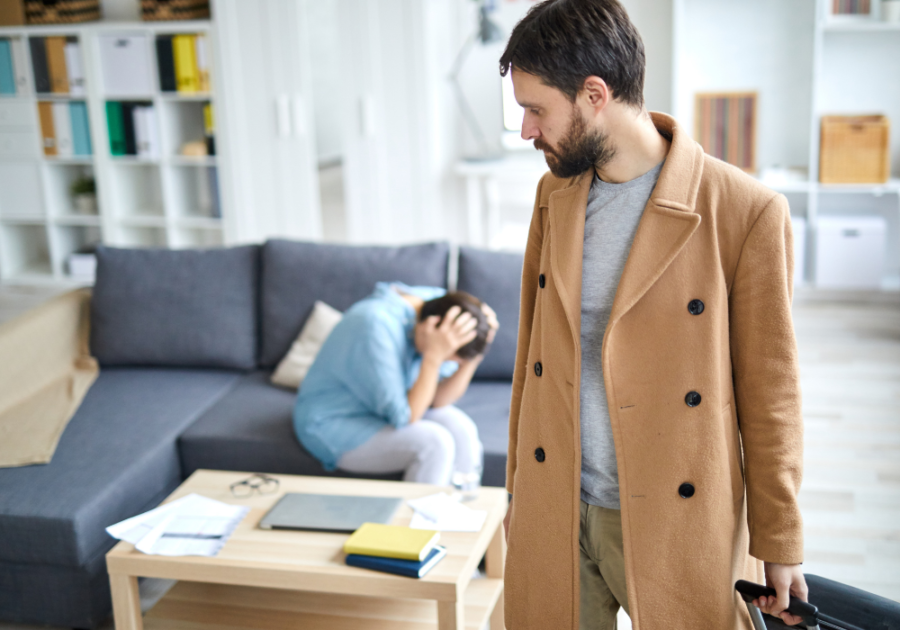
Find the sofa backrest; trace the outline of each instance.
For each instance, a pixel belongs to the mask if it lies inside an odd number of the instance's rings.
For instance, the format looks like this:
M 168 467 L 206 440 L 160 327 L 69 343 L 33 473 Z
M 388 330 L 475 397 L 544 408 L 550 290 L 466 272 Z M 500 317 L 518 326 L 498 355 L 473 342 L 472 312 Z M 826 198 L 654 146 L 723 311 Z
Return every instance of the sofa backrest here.
M 275 367 L 288 351 L 310 313 L 316 300 L 320 300 L 343 312 L 372 292 L 377 281 L 399 281 L 407 284 L 447 287 L 449 245 L 444 242 L 392 247 L 326 244 L 273 239 L 262 246 L 261 289 L 261 344 L 259 362 L 265 368 Z
M 500 327 L 490 349 L 475 374 L 475 379 L 512 379 L 515 363 L 519 316 L 521 278 L 524 259 L 523 254 L 490 251 L 467 247 L 460 247 L 459 256 L 457 290 L 467 292 L 484 301 L 496 312 Z
M 121 249 L 102 246 L 97 249 L 97 275 L 91 303 L 91 352 L 102 365 L 126 365 L 224 368 L 249 370 L 256 366 L 258 347 L 257 306 L 258 302 L 259 246 L 251 246 L 203 250 Z

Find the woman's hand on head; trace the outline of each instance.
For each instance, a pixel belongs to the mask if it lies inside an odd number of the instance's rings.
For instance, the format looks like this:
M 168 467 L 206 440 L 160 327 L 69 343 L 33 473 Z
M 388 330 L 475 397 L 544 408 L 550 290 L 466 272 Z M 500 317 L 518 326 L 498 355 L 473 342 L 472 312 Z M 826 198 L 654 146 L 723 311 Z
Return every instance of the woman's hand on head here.
M 475 339 L 476 335 L 477 320 L 471 313 L 465 312 L 458 306 L 452 306 L 446 313 L 442 321 L 438 325 L 439 316 L 430 316 L 416 325 L 415 332 L 415 341 L 417 348 L 424 357 L 431 357 L 441 362 L 448 360 L 455 355 L 458 349 Z
M 481 307 L 486 317 L 489 328 L 486 339 L 486 345 L 489 346 L 494 339 L 497 331 L 499 327 L 499 323 L 496 314 L 490 306 L 486 303 L 482 302 Z

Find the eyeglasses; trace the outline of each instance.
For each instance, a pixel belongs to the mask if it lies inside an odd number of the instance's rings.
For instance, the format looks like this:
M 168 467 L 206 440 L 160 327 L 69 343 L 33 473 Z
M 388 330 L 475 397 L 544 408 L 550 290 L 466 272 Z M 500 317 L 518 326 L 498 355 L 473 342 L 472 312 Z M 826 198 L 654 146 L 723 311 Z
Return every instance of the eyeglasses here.
M 230 489 L 233 496 L 240 498 L 248 497 L 256 493 L 262 495 L 270 494 L 276 492 L 279 488 L 279 480 L 263 473 L 256 473 L 245 479 L 231 484 Z

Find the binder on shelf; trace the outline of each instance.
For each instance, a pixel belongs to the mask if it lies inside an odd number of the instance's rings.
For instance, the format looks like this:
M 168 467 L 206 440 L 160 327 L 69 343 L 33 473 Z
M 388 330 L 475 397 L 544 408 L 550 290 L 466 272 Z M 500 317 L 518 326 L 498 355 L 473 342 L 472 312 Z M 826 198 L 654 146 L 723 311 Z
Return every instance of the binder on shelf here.
M 173 48 L 175 67 L 177 88 L 180 93 L 194 93 L 198 92 L 199 82 L 195 54 L 194 36 L 190 35 L 175 35 L 173 38 Z
M 48 69 L 50 78 L 51 91 L 56 94 L 69 94 L 68 71 L 66 66 L 65 51 L 65 47 L 66 41 L 65 37 L 54 36 L 45 38 L 45 43 Z
M 69 104 L 66 102 L 53 102 L 52 106 L 53 122 L 56 139 L 57 157 L 73 157 L 73 143 L 71 121 L 69 110 Z
M 29 71 L 24 38 L 16 38 L 10 40 L 13 62 L 15 71 L 17 92 L 21 94 L 27 92 L 29 83 L 28 79 Z
M 209 58 L 207 46 L 207 37 L 203 34 L 198 34 L 194 36 L 195 50 L 195 54 L 198 77 L 198 90 L 203 93 L 211 92 L 210 81 Z
M 30 37 L 29 40 L 34 77 L 35 91 L 38 93 L 51 93 L 51 88 L 50 76 L 47 62 L 47 54 L 44 37 Z
M 125 153 L 127 155 L 137 155 L 136 139 L 135 135 L 134 116 L 134 109 L 139 106 L 134 103 L 122 103 L 121 105 Z
M 64 48 L 66 66 L 68 73 L 69 93 L 74 96 L 80 96 L 85 94 L 85 86 L 80 44 L 76 38 L 68 38 Z
M 55 156 L 57 153 L 54 123 L 53 108 L 52 110 L 53 103 L 49 102 L 38 102 L 39 117 L 41 128 L 43 150 L 45 156 Z
M 92 155 L 92 149 L 89 130 L 89 126 L 86 103 L 80 101 L 70 102 L 69 111 L 73 142 L 73 153 L 77 156 L 87 156 Z
M 207 150 L 207 154 L 211 156 L 215 155 L 215 147 L 214 126 L 213 109 L 211 103 L 206 103 L 203 109 L 205 138 Z
M 145 35 L 120 35 L 104 35 L 99 37 L 100 52 L 105 94 L 117 96 L 145 96 L 153 93 L 151 62 Z
M 9 39 L 0 39 L 0 94 L 7 95 L 16 95 L 16 85 L 15 72 L 13 62 L 11 45 Z
M 122 104 L 115 101 L 107 101 L 106 106 L 107 121 L 108 125 L 110 148 L 111 155 L 116 156 L 120 156 L 125 155 L 125 136 L 123 120 Z
M 173 51 L 173 36 L 169 35 L 158 35 L 156 38 L 156 48 L 160 90 L 166 92 L 173 92 L 177 91 L 174 54 Z
M 149 106 L 136 106 L 133 110 L 133 117 L 137 155 L 143 157 L 157 157 L 157 130 L 155 108 L 151 105 Z

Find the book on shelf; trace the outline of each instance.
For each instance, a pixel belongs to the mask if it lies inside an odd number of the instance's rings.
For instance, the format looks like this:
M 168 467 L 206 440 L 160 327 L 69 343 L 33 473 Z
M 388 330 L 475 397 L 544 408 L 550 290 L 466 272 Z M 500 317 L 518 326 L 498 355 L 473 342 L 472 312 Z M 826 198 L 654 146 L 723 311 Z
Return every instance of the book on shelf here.
M 49 70 L 51 91 L 56 94 L 69 94 L 68 72 L 66 67 L 65 50 L 66 41 L 65 37 L 54 36 L 45 38 L 45 42 L 48 72 Z
M 125 134 L 122 107 L 121 103 L 114 101 L 106 101 L 106 111 L 111 155 L 116 156 L 121 156 L 126 154 L 125 149 Z
M 28 78 L 29 74 L 28 59 L 25 47 L 25 38 L 20 38 L 9 39 L 10 42 L 14 67 L 15 71 L 17 92 L 22 93 L 26 92 L 28 88 Z
M 345 560 L 347 565 L 416 578 L 420 578 L 427 574 L 447 553 L 446 548 L 441 546 L 435 546 L 423 561 L 404 560 L 354 554 L 347 555 Z
M 198 83 L 198 91 L 204 93 L 210 92 L 210 80 L 209 57 L 207 45 L 207 39 L 205 35 L 201 33 L 194 36 L 195 50 L 195 56 L 197 69 Z
M 173 48 L 177 88 L 180 93 L 197 93 L 199 89 L 199 80 L 196 60 L 194 36 L 181 34 L 173 36 Z
M 56 155 L 63 158 L 68 157 L 72 157 L 74 153 L 71 123 L 71 119 L 69 111 L 69 104 L 66 102 L 54 102 L 52 105 L 53 122 L 56 140 Z
M 16 86 L 16 80 L 10 40 L 5 38 L 0 38 L 0 94 L 7 95 L 13 95 L 17 93 Z
M 397 526 L 375 523 L 364 523 L 345 542 L 343 549 L 346 554 L 354 554 L 406 560 L 423 561 L 440 540 L 440 533 L 432 530 L 413 529 L 409 527 Z
M 147 38 L 145 35 L 118 35 L 103 35 L 98 38 L 103 75 L 104 89 L 107 94 L 119 96 L 144 96 L 153 93 L 153 86 Z
M 158 35 L 156 38 L 156 44 L 157 60 L 160 90 L 166 92 L 173 92 L 177 91 L 174 54 L 173 51 L 173 35 Z
M 210 167 L 209 172 L 210 208 L 210 215 L 214 218 L 222 218 L 220 195 L 219 190 L 217 167 Z
M 29 41 L 34 77 L 35 92 L 40 93 L 51 93 L 51 86 L 50 75 L 48 65 L 47 52 L 45 44 L 45 38 L 41 37 L 30 37 Z
M 137 155 L 137 150 L 134 120 L 134 110 L 139 106 L 135 103 L 131 102 L 125 102 L 121 104 L 124 141 L 126 155 Z
M 92 148 L 89 130 L 89 125 L 86 102 L 74 101 L 69 104 L 70 125 L 71 125 L 73 144 L 73 154 L 77 156 L 87 156 L 92 155 Z
M 80 44 L 77 38 L 71 37 L 66 40 L 64 48 L 65 62 L 68 79 L 69 93 L 74 96 L 81 96 L 85 94 L 85 86 Z
M 137 156 L 152 158 L 158 155 L 157 137 L 158 138 L 155 108 L 151 105 L 141 105 L 133 108 L 133 122 L 135 133 Z
M 215 149 L 214 119 L 213 114 L 213 107 L 211 103 L 206 103 L 203 108 L 204 126 L 205 139 L 208 155 L 212 156 L 216 154 Z
M 47 156 L 55 156 L 57 152 L 54 124 L 53 103 L 49 102 L 38 102 L 39 118 L 41 129 L 43 153 Z
M 836 15 L 869 15 L 871 11 L 871 7 L 870 0 L 833 0 L 832 5 L 832 13 Z
M 696 93 L 695 98 L 695 138 L 701 145 L 706 153 L 749 172 L 755 172 L 756 168 L 755 146 L 756 142 L 756 111 L 757 95 L 752 92 L 728 92 L 724 93 Z

